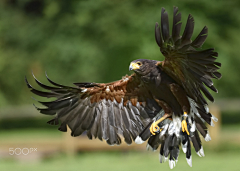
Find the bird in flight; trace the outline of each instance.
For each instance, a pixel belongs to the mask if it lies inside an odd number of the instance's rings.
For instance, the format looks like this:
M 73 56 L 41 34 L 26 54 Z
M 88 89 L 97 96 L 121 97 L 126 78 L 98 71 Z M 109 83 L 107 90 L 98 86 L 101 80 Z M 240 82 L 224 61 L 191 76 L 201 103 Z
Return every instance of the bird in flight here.
M 173 18 L 172 31 L 170 34 L 168 14 L 163 7 L 161 11 L 161 24 L 156 23 L 155 28 L 155 36 L 156 42 L 165 58 L 164 61 L 142 59 L 138 59 L 131 62 L 128 70 L 135 72 L 131 76 L 126 75 L 120 80 L 109 83 L 104 83 L 84 82 L 76 83 L 71 87 L 56 83 L 51 80 L 46 76 L 51 86 L 43 84 L 33 76 L 38 85 L 48 91 L 40 91 L 32 87 L 26 79 L 27 85 L 31 92 L 39 96 L 56 99 L 49 102 L 44 102 L 38 101 L 46 108 L 35 108 L 43 114 L 54 116 L 48 123 L 52 125 L 60 125 L 58 129 L 66 133 L 68 127 L 70 128 L 72 137 L 78 136 L 85 132 L 89 139 L 96 138 L 104 140 L 110 145 L 121 144 L 121 135 L 127 144 L 131 144 L 133 140 L 137 145 L 147 140 L 147 149 L 155 150 L 160 149 L 159 159 L 161 164 L 169 159 L 169 164 L 170 168 L 175 167 L 181 147 L 186 156 L 187 163 L 192 167 L 191 142 L 198 156 L 204 156 L 204 152 L 199 134 L 207 141 L 212 140 L 205 124 L 205 122 L 213 126 L 213 122 L 218 120 L 209 111 L 206 99 L 213 102 L 214 99 L 206 87 L 217 93 L 211 78 L 220 79 L 222 75 L 217 71 L 221 67 L 221 63 L 215 61 L 218 55 L 213 48 L 202 50 L 201 48 L 207 37 L 209 29 L 205 26 L 195 40 L 191 40 L 194 28 L 194 19 L 191 13 L 188 17 L 186 25 L 182 37 L 180 34 L 182 24 L 181 19 L 181 14 L 175 6 L 173 12 Z

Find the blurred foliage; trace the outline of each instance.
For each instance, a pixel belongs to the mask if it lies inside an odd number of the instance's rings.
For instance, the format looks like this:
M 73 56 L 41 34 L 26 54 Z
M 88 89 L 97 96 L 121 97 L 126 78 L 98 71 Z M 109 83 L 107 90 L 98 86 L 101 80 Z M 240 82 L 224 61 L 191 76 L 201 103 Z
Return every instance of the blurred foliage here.
M 41 129 L 45 128 L 49 130 L 50 129 L 54 130 L 56 133 L 58 127 L 46 124 L 49 119 L 37 118 L 22 118 L 14 119 L 10 118 L 12 119 L 1 119 L 0 122 L 0 129 L 3 130 L 10 130 L 18 129 L 16 130 L 23 129 L 29 129 L 36 128 Z
M 29 79 L 32 70 L 39 80 L 46 83 L 44 76 L 46 70 L 50 78 L 57 82 L 69 85 L 73 82 L 91 81 L 98 82 L 107 82 L 116 80 L 128 73 L 128 67 L 130 62 L 135 59 L 140 58 L 164 60 L 155 42 L 154 33 L 154 26 L 156 21 L 160 22 L 160 17 L 161 7 L 165 7 L 172 18 L 173 6 L 178 6 L 182 14 L 183 26 L 185 25 L 188 14 L 191 13 L 195 19 L 195 29 L 194 38 L 206 24 L 209 29 L 209 36 L 203 48 L 214 47 L 219 54 L 218 61 L 222 63 L 221 71 L 224 77 L 219 81 L 216 81 L 216 86 L 219 90 L 220 94 L 214 94 L 216 98 L 225 97 L 240 97 L 240 91 L 237 84 L 240 83 L 239 71 L 240 59 L 239 37 L 240 19 L 239 15 L 240 1 L 225 1 L 209 0 L 193 1 L 189 0 L 175 1 L 170 0 L 166 1 L 160 1 L 152 0 L 144 1 L 130 0 L 115 1 L 103 0 L 99 1 L 85 0 L 3 0 L 0 5 L 0 107 L 11 105 L 17 105 L 31 103 L 30 94 L 26 87 L 24 80 L 25 74 Z M 28 80 L 33 84 L 33 79 Z

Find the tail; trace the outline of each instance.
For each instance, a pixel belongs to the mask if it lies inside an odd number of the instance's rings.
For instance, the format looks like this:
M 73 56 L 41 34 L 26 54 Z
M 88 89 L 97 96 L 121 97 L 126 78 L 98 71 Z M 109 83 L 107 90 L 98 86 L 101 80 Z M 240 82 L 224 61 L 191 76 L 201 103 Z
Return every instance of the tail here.
M 208 107 L 205 105 L 197 104 L 193 99 L 189 98 L 188 99 L 191 106 L 191 110 L 187 122 L 190 135 L 182 131 L 181 127 L 178 126 L 181 125 L 181 120 L 173 116 L 172 120 L 167 119 L 160 123 L 159 126 L 162 130 L 155 134 L 157 135 L 152 135 L 149 129 L 153 121 L 154 121 L 162 117 L 164 113 L 163 109 L 160 112 L 139 135 L 135 140 L 136 144 L 140 144 L 146 141 L 148 141 L 146 146 L 147 150 L 156 151 L 160 146 L 159 160 L 161 164 L 169 160 L 169 166 L 171 169 L 175 167 L 177 163 L 180 150 L 179 150 L 181 145 L 183 151 L 186 155 L 186 159 L 189 166 L 192 167 L 192 159 L 191 144 L 192 144 L 196 152 L 199 157 L 203 157 L 205 156 L 201 140 L 200 135 L 207 141 L 211 140 L 207 126 L 206 127 L 205 122 L 214 127 L 213 121 L 217 122 L 219 120 L 215 116 L 210 113 Z

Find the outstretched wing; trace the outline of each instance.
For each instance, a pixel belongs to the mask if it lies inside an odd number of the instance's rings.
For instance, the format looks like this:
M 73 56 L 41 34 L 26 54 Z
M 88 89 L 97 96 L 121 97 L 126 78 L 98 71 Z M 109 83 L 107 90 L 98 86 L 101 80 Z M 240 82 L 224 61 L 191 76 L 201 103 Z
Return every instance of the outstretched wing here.
M 191 14 L 188 17 L 187 23 L 184 31 L 182 36 L 180 36 L 181 26 L 182 25 L 181 18 L 181 13 L 178 12 L 178 8 L 174 6 L 172 33 L 170 36 L 169 28 L 169 24 L 168 15 L 164 8 L 162 8 L 161 15 L 161 27 L 157 22 L 155 28 L 155 35 L 156 41 L 162 53 L 165 57 L 165 60 L 159 64 L 167 74 L 171 76 L 178 84 L 182 85 L 189 96 L 199 103 L 204 104 L 208 104 L 201 93 L 202 92 L 211 101 L 215 100 L 205 86 L 206 86 L 217 93 L 217 89 L 213 86 L 212 78 L 221 79 L 221 74 L 217 70 L 221 67 L 221 63 L 215 61 L 218 54 L 213 48 L 204 50 L 199 49 L 203 44 L 207 37 L 208 32 L 208 28 L 205 26 L 193 42 L 191 39 L 194 28 L 194 20 Z
M 139 79 L 134 75 L 122 77 L 124 78 L 115 82 L 105 84 L 97 83 L 75 83 L 76 87 L 71 87 L 58 84 L 52 81 L 47 77 L 48 81 L 55 86 L 48 86 L 41 83 L 34 77 L 39 86 L 49 91 L 46 92 L 37 90 L 30 85 L 26 78 L 26 82 L 31 91 L 31 92 L 39 96 L 50 98 L 57 98 L 56 100 L 48 102 L 39 102 L 47 108 L 41 108 L 35 107 L 42 113 L 48 115 L 54 115 L 55 117 L 47 123 L 54 125 L 58 125 L 60 120 L 60 124 L 59 131 L 67 131 L 67 126 L 72 130 L 71 136 L 80 136 L 85 130 L 90 140 L 93 137 L 106 140 L 109 145 L 122 143 L 119 135 L 124 136 L 126 144 L 131 144 L 133 139 L 135 139 L 144 128 L 161 109 L 148 92 L 142 85 Z

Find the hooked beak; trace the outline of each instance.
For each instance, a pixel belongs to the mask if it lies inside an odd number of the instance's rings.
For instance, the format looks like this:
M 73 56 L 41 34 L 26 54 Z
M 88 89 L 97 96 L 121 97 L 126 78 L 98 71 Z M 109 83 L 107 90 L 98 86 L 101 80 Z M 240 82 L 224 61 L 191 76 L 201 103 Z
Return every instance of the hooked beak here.
M 130 72 L 132 70 L 140 69 L 139 68 L 141 67 L 139 65 L 135 63 L 131 63 L 129 67 Z

